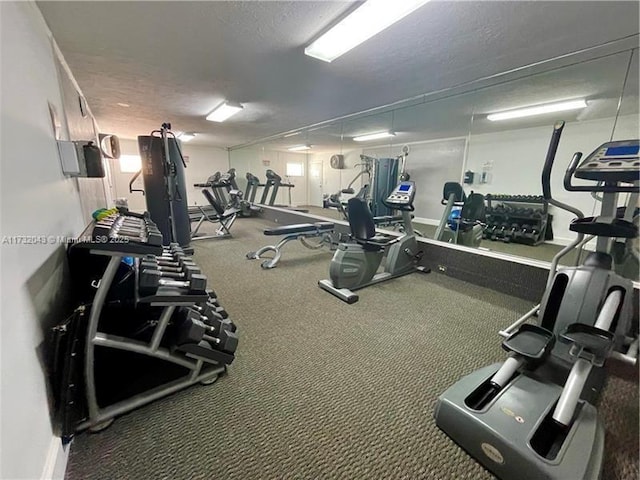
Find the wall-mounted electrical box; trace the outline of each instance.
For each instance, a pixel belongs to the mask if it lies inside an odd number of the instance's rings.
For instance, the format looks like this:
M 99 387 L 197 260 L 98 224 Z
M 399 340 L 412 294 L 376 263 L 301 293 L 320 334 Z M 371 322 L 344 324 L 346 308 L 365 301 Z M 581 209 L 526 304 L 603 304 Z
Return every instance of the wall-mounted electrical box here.
M 69 176 L 80 177 L 105 177 L 105 172 L 100 149 L 91 141 L 66 141 L 58 140 L 58 150 L 62 168 L 64 174 Z

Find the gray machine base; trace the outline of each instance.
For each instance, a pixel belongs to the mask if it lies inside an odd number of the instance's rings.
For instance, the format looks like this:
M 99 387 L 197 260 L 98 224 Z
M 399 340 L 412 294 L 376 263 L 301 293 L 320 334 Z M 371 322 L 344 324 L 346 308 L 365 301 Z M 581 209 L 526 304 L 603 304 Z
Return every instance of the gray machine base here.
M 359 290 L 369 286 L 402 276 L 417 272 L 428 273 L 431 271 L 427 268 L 422 266 L 415 266 L 410 269 L 392 274 L 388 272 L 382 272 L 378 273 L 368 282 L 350 289 L 344 288 L 336 288 L 330 279 L 320 280 L 317 285 L 322 289 L 330 293 L 348 304 L 356 303 L 359 299 L 358 295 L 354 293 L 355 290 Z
M 526 375 L 520 374 L 506 386 L 489 404 L 479 411 L 473 410 L 465 405 L 465 399 L 478 387 L 490 378 L 501 367 L 499 363 L 481 369 L 461 379 L 439 397 L 434 414 L 437 426 L 486 468 L 501 479 L 534 480 L 546 479 L 569 480 L 577 479 L 595 480 L 600 477 L 604 445 L 604 429 L 598 418 L 596 408 L 589 403 L 583 402 L 555 459 L 549 460 L 537 454 L 530 445 L 531 438 L 541 421 L 554 407 L 562 391 L 558 385 L 538 381 Z

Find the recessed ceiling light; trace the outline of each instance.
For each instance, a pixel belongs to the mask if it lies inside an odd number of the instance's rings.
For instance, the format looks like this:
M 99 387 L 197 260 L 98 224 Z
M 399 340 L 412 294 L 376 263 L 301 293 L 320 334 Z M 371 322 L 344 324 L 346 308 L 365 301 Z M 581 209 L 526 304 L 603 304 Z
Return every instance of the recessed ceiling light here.
M 192 140 L 196 135 L 195 133 L 191 133 L 185 132 L 178 135 L 178 138 L 183 142 L 188 142 Z
M 216 107 L 206 118 L 206 120 L 217 122 L 223 122 L 229 118 L 243 109 L 242 105 L 238 103 L 225 101 Z
M 301 146 L 296 146 L 288 148 L 289 151 L 304 151 L 309 150 L 313 147 L 310 145 L 299 145 Z
M 568 101 L 528 107 L 506 111 L 494 113 L 487 115 L 487 120 L 494 121 L 512 119 L 538 115 L 556 112 L 572 110 L 584 108 L 588 106 L 587 102 L 583 99 Z
M 128 108 L 130 107 L 130 104 L 119 102 L 116 104 L 121 107 Z
M 305 49 L 304 54 L 328 62 L 332 61 L 378 33 L 417 9 L 430 0 L 368 0 L 324 34 L 312 43 Z
M 385 138 L 390 137 L 394 137 L 396 133 L 387 131 L 385 132 L 380 132 L 368 134 L 363 135 L 354 137 L 353 140 L 359 142 L 363 141 L 367 141 Z

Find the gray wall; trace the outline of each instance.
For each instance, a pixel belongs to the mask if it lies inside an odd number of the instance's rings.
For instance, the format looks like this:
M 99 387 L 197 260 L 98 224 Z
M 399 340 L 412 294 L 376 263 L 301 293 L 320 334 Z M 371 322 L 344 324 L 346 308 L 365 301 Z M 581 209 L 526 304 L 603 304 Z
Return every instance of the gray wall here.
M 0 248 L 2 300 L 0 310 L 2 316 L 0 352 L 1 396 L 1 434 L 0 478 L 29 479 L 59 476 L 64 467 L 64 454 L 52 433 L 44 369 L 40 359 L 40 350 L 48 328 L 61 320 L 66 305 L 66 267 L 64 245 L 54 237 L 77 236 L 90 219 L 83 213 L 79 182 L 62 176 L 49 110 L 49 102 L 55 107 L 62 122 L 62 136 L 67 137 L 61 90 L 48 30 L 37 7 L 31 2 L 0 2 L 2 65 L 0 145 L 0 220 L 2 241 Z M 96 200 L 85 203 L 84 210 L 89 211 L 106 197 L 102 186 L 86 185 L 84 198 Z M 26 236 L 34 236 L 36 244 L 10 243 Z

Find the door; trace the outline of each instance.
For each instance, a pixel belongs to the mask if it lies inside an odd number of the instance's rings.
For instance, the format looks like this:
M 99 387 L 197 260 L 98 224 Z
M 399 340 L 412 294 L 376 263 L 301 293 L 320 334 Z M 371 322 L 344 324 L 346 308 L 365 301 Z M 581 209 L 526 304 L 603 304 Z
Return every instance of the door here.
M 323 190 L 322 160 L 313 160 L 309 161 L 308 192 L 308 204 L 311 206 L 323 207 Z

